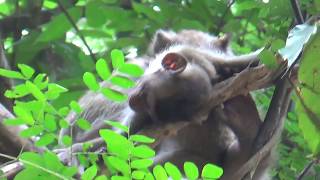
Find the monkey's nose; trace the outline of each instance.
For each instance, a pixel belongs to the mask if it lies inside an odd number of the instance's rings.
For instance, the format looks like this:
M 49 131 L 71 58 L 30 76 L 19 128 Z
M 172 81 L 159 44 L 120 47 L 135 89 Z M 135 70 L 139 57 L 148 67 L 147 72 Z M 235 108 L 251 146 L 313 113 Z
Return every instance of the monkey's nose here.
M 137 87 L 133 92 L 129 94 L 129 105 L 131 109 L 137 112 L 143 112 L 147 111 L 148 104 L 147 103 L 147 95 L 146 88 L 143 87 L 145 86 L 140 86 L 142 87 Z

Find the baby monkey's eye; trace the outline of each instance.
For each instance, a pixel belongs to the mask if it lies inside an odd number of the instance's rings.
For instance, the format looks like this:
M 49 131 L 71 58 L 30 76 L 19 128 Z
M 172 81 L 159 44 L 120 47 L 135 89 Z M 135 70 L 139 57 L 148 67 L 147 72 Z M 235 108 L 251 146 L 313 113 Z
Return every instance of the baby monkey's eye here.
M 164 69 L 170 71 L 174 73 L 179 73 L 183 71 L 186 67 L 187 66 L 187 62 L 184 57 L 179 54 L 175 53 L 169 53 L 163 58 L 162 63 L 162 65 Z

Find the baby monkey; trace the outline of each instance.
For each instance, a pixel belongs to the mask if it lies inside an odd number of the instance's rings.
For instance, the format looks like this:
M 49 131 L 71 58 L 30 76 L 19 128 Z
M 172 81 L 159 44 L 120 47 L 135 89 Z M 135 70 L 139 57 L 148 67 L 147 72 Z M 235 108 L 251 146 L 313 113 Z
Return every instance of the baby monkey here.
M 160 30 L 157 31 L 149 48 L 148 55 L 130 61 L 142 65 L 145 69 L 145 74 L 137 82 L 137 86 L 129 91 L 129 101 L 124 103 L 116 103 L 108 100 L 99 93 L 89 92 L 81 98 L 79 102 L 83 109 L 82 117 L 86 119 L 92 123 L 92 128 L 88 133 L 74 127 L 73 134 L 74 142 L 85 142 L 99 137 L 98 131 L 103 128 L 109 128 L 104 121 L 110 119 L 120 120 L 124 124 L 130 126 L 131 134 L 146 128 L 150 125 L 172 123 L 180 121 L 192 121 L 198 118 L 199 112 L 209 104 L 208 100 L 215 84 L 225 80 L 249 66 L 258 64 L 257 53 L 237 56 L 233 54 L 229 44 L 230 40 L 229 36 L 217 37 L 195 30 L 184 30 L 178 33 Z M 211 109 L 206 115 L 207 119 L 201 124 L 191 124 L 179 130 L 176 135 L 168 137 L 158 144 L 156 148 L 157 154 L 154 160 L 155 165 L 170 161 L 182 169 L 184 161 L 191 161 L 197 164 L 200 169 L 207 163 L 212 163 L 220 166 L 225 170 L 222 179 L 233 180 L 240 177 L 231 177 L 250 157 L 253 142 L 258 132 L 261 122 L 255 104 L 249 95 L 243 95 L 231 99 L 219 106 Z M 259 165 L 252 179 L 261 179 L 267 165 Z M 75 114 L 71 113 L 68 118 L 71 123 L 77 119 Z M 66 134 L 70 134 L 70 130 L 64 129 L 61 133 L 61 137 Z M 103 86 L 109 86 L 104 81 Z

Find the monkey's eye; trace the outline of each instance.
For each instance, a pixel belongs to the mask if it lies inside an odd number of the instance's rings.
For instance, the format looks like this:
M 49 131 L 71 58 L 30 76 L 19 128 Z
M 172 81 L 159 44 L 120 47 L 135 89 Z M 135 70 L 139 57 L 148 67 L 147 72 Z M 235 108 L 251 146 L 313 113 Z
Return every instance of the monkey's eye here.
M 162 63 L 163 68 L 166 70 L 176 73 L 182 72 L 186 67 L 187 66 L 187 62 L 184 57 L 179 54 L 175 53 L 169 53 L 163 58 Z

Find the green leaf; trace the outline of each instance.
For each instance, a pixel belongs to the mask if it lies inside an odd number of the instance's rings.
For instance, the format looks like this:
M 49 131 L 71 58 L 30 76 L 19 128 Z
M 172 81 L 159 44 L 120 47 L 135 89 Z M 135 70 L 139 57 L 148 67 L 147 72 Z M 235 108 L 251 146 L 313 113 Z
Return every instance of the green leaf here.
M 117 49 L 115 49 L 111 51 L 111 53 L 112 65 L 114 69 L 120 68 L 121 66 L 125 64 L 124 60 L 124 56 L 122 51 Z
M 61 13 L 58 15 L 53 17 L 50 22 L 45 25 L 44 24 L 44 29 L 43 31 L 37 39 L 38 42 L 49 42 L 63 37 L 68 30 L 71 29 L 72 25 L 64 14 L 65 13 Z M 81 16 L 82 12 L 81 8 L 77 7 L 74 7 L 67 10 L 71 17 L 74 22 L 77 22 L 78 20 Z
M 131 141 L 143 143 L 151 143 L 155 142 L 155 139 L 142 135 L 132 135 L 129 137 L 130 141 Z
M 184 165 L 184 171 L 186 175 L 187 178 L 191 180 L 195 180 L 198 179 L 199 175 L 199 172 L 197 167 L 194 163 L 190 162 L 185 162 Z
M 135 170 L 137 171 L 133 171 L 131 176 L 132 176 L 133 179 L 144 179 L 144 178 L 146 174 L 146 172 L 142 171 Z
M 136 169 L 145 169 L 149 167 L 153 164 L 153 160 L 149 159 L 140 159 L 136 160 L 133 160 L 131 163 L 131 168 Z
M 70 110 L 69 107 L 65 106 L 66 107 L 63 107 L 58 110 L 58 114 L 61 116 L 65 116 L 68 115 Z
M 108 180 L 108 177 L 105 175 L 101 175 L 97 177 L 96 176 L 95 180 Z
M 49 132 L 53 132 L 57 129 L 56 120 L 55 122 L 55 117 L 52 115 L 47 113 L 45 116 L 45 119 L 43 123 L 45 129 L 46 128 Z
M 111 73 L 108 66 L 106 61 L 104 59 L 100 58 L 97 62 L 96 65 L 96 69 L 98 74 L 103 80 L 107 80 L 111 75 Z
M 17 106 L 17 105 L 13 107 L 13 110 L 17 117 L 22 120 L 27 124 L 29 125 L 33 125 L 35 121 L 30 111 L 27 111 L 27 109 L 23 107 Z
M 111 130 L 107 129 L 103 129 L 99 131 L 100 135 L 105 141 L 107 145 L 107 148 L 108 152 L 112 153 L 122 158 L 123 159 L 128 159 L 129 157 L 130 152 L 133 146 L 132 141 L 131 143 L 128 139 L 121 135 Z
M 86 85 L 90 90 L 94 91 L 98 91 L 100 88 L 100 87 L 97 81 L 96 80 L 95 76 L 91 73 L 90 72 L 86 72 L 83 77 L 83 80 Z
M 45 162 L 44 162 L 42 157 L 38 154 L 33 152 L 23 152 L 19 157 L 18 159 L 23 163 L 25 168 L 30 169 L 28 168 L 33 168 L 33 166 L 28 163 L 25 163 L 26 161 L 40 166 L 43 167 L 45 166 Z
M 16 86 L 15 86 L 13 90 L 13 94 L 15 94 L 14 97 L 17 98 L 23 97 L 29 94 L 30 94 L 30 92 L 26 85 L 24 84 L 20 84 Z
M 47 87 L 48 86 L 49 78 L 45 75 L 47 74 L 39 74 L 34 78 L 33 82 L 38 88 L 42 90 L 43 89 Z
M 223 169 L 215 165 L 211 164 L 206 164 L 203 168 L 201 175 L 203 179 L 204 178 L 217 179 L 221 177 L 223 174 Z
M 3 76 L 8 78 L 19 79 L 25 79 L 25 77 L 19 72 L 9 70 L 0 68 L 0 76 Z
M 45 0 L 43 3 L 43 7 L 47 8 L 48 9 L 55 9 L 58 5 L 56 2 L 48 0 Z
M 135 82 L 125 77 L 117 76 L 113 76 L 110 80 L 110 82 L 114 85 L 116 85 L 123 88 L 127 89 L 131 88 L 135 86 Z
M 130 180 L 130 178 L 125 176 L 113 176 L 112 175 L 111 180 Z
M 62 143 L 67 146 L 73 145 L 72 144 L 72 138 L 70 136 L 66 135 L 65 134 L 62 138 Z
M 282 55 L 283 59 L 287 59 L 288 61 L 288 65 L 291 66 L 292 64 L 297 58 L 301 52 L 303 48 L 304 44 L 308 42 L 311 36 L 317 32 L 317 26 L 315 25 L 302 24 L 298 25 L 297 25 L 289 32 L 285 47 L 279 50 L 279 53 Z
M 91 129 L 91 125 L 90 122 L 82 118 L 81 118 L 77 120 L 76 123 L 78 127 L 84 130 L 88 130 Z
M 96 165 L 92 165 L 91 167 L 87 168 L 83 174 L 81 175 L 81 179 L 84 180 L 93 180 L 93 178 L 97 175 L 98 169 Z
M 153 174 L 149 172 L 150 173 L 147 173 L 144 179 L 145 180 L 154 180 L 154 178 Z
M 25 121 L 21 119 L 17 118 L 13 119 L 6 119 L 2 122 L 6 125 L 9 126 L 17 126 L 25 124 Z
M 117 157 L 112 156 L 108 156 L 110 157 L 107 157 L 108 161 L 111 165 L 114 168 L 118 171 L 122 173 L 123 175 L 128 176 L 130 172 L 130 167 L 128 163 L 124 160 L 121 159 Z
M 155 177 L 156 180 L 163 180 L 168 179 L 168 177 L 164 168 L 160 165 L 156 165 L 153 169 L 153 173 Z
M 18 64 L 18 67 L 21 71 L 24 76 L 28 79 L 30 79 L 34 73 L 35 71 L 33 68 L 27 65 L 23 64 Z
M 69 126 L 69 124 L 66 120 L 62 119 L 59 121 L 59 126 L 62 128 L 68 128 Z
M 302 55 L 298 75 L 298 79 L 301 84 L 299 88 L 299 95 L 302 99 L 296 99 L 296 105 L 299 124 L 299 128 L 301 129 L 304 138 L 307 142 L 307 144 L 313 154 L 316 156 L 320 154 L 320 124 L 319 122 L 320 112 L 319 108 L 320 104 L 320 96 L 318 92 L 320 92 L 320 74 L 319 76 L 320 68 L 320 61 L 316 60 L 320 57 L 320 33 L 317 33 L 307 45 Z
M 144 71 L 142 68 L 137 65 L 128 63 L 127 63 L 123 65 L 118 69 L 119 72 L 129 75 L 133 77 L 139 77 L 143 75 Z
M 113 90 L 109 88 L 102 88 L 102 90 L 101 91 L 104 96 L 113 101 L 122 102 L 126 100 L 127 100 L 127 96 L 126 95 L 119 92 L 115 90 Z
M 165 163 L 164 167 L 168 175 L 174 180 L 178 180 L 182 179 L 182 176 L 180 170 L 173 164 L 169 162 L 168 162 L 166 163 Z
M 139 145 L 141 146 L 137 146 L 132 149 L 132 156 L 140 158 L 151 158 L 155 156 L 155 151 L 149 147 L 145 145 Z
M 80 105 L 75 101 L 71 101 L 70 104 L 71 109 L 77 113 L 78 114 L 80 114 L 82 111 L 82 109 Z
M 277 68 L 278 66 L 276 58 L 272 52 L 266 49 L 264 49 L 259 55 L 260 61 L 268 67 L 268 68 L 273 69 Z
M 106 15 L 105 17 L 103 13 L 100 13 L 104 11 L 104 4 L 102 2 L 96 1 L 91 1 L 87 4 L 86 9 L 86 13 L 85 13 L 87 18 L 88 24 L 93 27 L 97 27 L 101 26 L 107 22 Z
M 30 81 L 26 81 L 26 86 L 33 96 L 37 99 L 41 101 L 45 101 L 46 99 L 46 97 L 41 91 L 38 87 L 31 82 Z
M 35 142 L 35 144 L 37 147 L 41 147 L 46 146 L 52 143 L 53 143 L 56 138 L 57 137 L 53 134 L 49 133 L 50 134 L 46 134 L 42 136 L 41 136 L 39 140 Z
M 280 39 L 277 39 L 271 43 L 271 47 L 272 51 L 276 51 L 284 47 L 285 46 L 285 42 L 284 41 Z
M 101 175 L 97 177 L 96 176 L 95 180 L 108 180 L 107 176 L 105 175 Z
M 28 137 L 39 135 L 44 130 L 42 126 L 35 126 L 31 127 L 20 132 L 20 136 L 26 138 L 30 138 Z
M 48 91 L 46 93 L 46 97 L 50 100 L 57 99 L 60 95 L 60 94 L 68 91 L 69 90 L 57 84 L 51 83 L 48 85 Z
M 127 126 L 123 125 L 119 122 L 115 121 L 106 120 L 105 122 L 109 125 L 113 127 L 117 128 L 127 133 L 129 133 L 129 128 Z

